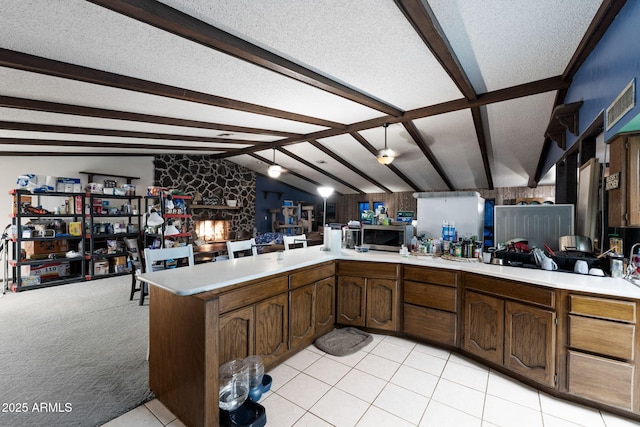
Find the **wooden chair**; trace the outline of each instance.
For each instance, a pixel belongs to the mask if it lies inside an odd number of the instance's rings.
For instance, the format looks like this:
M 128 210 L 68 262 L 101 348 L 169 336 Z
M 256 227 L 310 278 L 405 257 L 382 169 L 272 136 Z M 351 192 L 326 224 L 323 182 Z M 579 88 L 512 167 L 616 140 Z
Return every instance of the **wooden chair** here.
M 128 257 L 132 267 L 131 275 L 132 279 L 130 295 L 130 301 L 133 300 L 134 294 L 136 292 L 140 292 L 140 300 L 139 305 L 143 305 L 144 298 L 146 294 L 145 291 L 145 284 L 138 280 L 138 275 L 145 271 L 144 266 L 143 259 L 139 250 L 139 243 L 137 238 L 125 238 L 124 239 L 128 253 Z M 136 283 L 140 284 L 136 287 Z
M 303 249 L 307 247 L 307 239 L 305 233 L 300 235 L 283 235 L 283 239 L 285 250 L 293 249 L 298 245 L 302 245 Z
M 145 254 L 145 259 L 146 271 L 147 273 L 160 270 L 167 268 L 173 268 L 167 266 L 165 262 L 171 260 L 187 259 L 189 267 L 195 265 L 193 250 L 193 247 L 190 243 L 189 245 L 169 248 L 155 249 L 146 248 L 144 252 Z M 161 262 L 161 264 L 156 264 Z
M 252 256 L 258 256 L 255 238 L 252 238 L 247 240 L 233 241 L 227 241 L 227 249 L 228 255 L 230 260 L 236 258 L 236 252 L 245 251 L 251 251 Z

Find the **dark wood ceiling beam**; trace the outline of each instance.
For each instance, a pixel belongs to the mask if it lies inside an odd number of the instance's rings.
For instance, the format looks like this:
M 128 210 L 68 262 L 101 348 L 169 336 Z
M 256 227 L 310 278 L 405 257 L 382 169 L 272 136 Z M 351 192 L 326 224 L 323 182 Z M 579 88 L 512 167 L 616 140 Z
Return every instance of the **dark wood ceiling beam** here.
M 365 194 L 365 192 L 336 176 L 317 166 L 284 148 L 277 149 L 284 154 L 303 164 L 308 167 L 347 187 L 350 188 L 360 194 Z
M 334 128 L 342 128 L 343 124 L 326 120 L 227 98 L 201 92 L 108 72 L 35 56 L 0 48 L 0 66 L 94 84 L 180 100 L 267 116 L 325 127 Z
M 566 89 L 570 85 L 559 76 L 549 78 L 482 94 L 475 100 L 458 99 L 408 111 L 400 118 L 384 116 L 351 124 L 344 129 L 328 129 L 296 137 L 289 137 L 269 144 L 273 147 L 280 147 L 293 144 L 311 139 L 320 139 L 332 137 L 342 134 L 348 133 L 352 135 L 360 131 L 382 126 L 386 123 L 392 124 L 400 122 L 413 120 L 461 110 L 538 94 L 550 91 Z M 261 147 L 252 147 L 217 155 L 216 158 L 221 158 L 258 151 L 265 148 Z
M 0 107 L 12 108 L 69 115 L 127 121 L 132 121 L 173 126 L 215 130 L 227 132 L 272 135 L 284 137 L 300 137 L 299 134 L 274 130 L 229 125 L 217 123 L 183 119 L 161 116 L 105 109 L 52 102 L 35 100 L 4 96 L 0 96 Z
M 315 140 L 309 140 L 308 142 L 316 148 L 324 153 L 333 159 L 349 169 L 366 180 L 370 182 L 382 190 L 387 193 L 392 193 L 392 191 L 382 184 L 369 176 L 365 173 L 354 166 L 317 141 Z
M 456 189 L 455 188 L 447 175 L 426 142 L 413 122 L 403 122 L 402 124 L 416 144 L 421 150 L 436 172 L 451 192 Z
M 415 191 L 421 191 L 423 190 L 419 187 L 392 163 L 387 165 L 380 165 L 385 166 L 389 169 L 394 173 L 403 181 Z M 361 135 L 356 132 L 351 132 L 350 135 L 355 139 L 374 156 L 378 157 L 377 156 L 378 150 Z
M 220 149 L 205 147 L 182 146 L 178 145 L 152 144 L 127 144 L 123 143 L 75 141 L 63 140 L 37 139 L 7 138 L 0 138 L 0 145 L 46 146 L 69 147 L 75 147 L 82 149 L 89 147 L 94 148 L 125 149 L 140 149 L 153 151 L 164 150 L 184 151 L 205 152 L 218 152 Z
M 119 130 L 54 125 L 4 121 L 0 121 L 0 129 L 34 132 L 59 133 L 66 134 L 104 136 L 131 138 L 171 140 L 194 142 L 211 143 L 218 143 L 244 145 L 265 144 L 265 142 L 244 140 L 205 137 L 189 135 L 182 135 Z
M 402 12 L 426 45 L 459 89 L 465 98 L 469 100 L 476 100 L 476 93 L 467 76 L 457 58 L 436 18 L 427 2 L 422 0 L 395 0 L 396 5 Z
M 40 151 L 36 152 L 14 151 L 0 151 L 0 157 L 56 157 L 54 156 L 63 157 L 153 157 L 153 154 L 145 153 L 127 153 L 109 152 L 108 154 L 103 152 L 66 152 L 62 153 L 59 151 L 51 152 Z
M 403 114 L 401 110 L 372 96 L 345 85 L 276 54 L 175 9 L 154 0 L 88 0 L 92 3 L 184 38 L 296 80 L 392 116 L 399 116 Z
M 477 137 L 485 172 L 488 188 L 493 191 L 494 187 L 488 153 L 487 142 L 485 136 L 485 129 L 482 118 L 480 107 L 471 108 L 472 117 Z

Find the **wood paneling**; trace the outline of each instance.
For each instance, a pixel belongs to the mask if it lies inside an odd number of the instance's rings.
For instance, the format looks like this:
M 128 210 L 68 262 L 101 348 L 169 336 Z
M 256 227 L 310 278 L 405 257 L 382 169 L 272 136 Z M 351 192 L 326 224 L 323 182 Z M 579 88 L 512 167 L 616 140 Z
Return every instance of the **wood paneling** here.
M 164 405 L 187 425 L 217 425 L 218 421 L 218 330 L 218 300 L 205 301 L 191 296 L 178 296 L 155 286 L 150 286 L 150 307 L 149 311 L 150 333 L 149 385 L 156 397 L 162 401 Z

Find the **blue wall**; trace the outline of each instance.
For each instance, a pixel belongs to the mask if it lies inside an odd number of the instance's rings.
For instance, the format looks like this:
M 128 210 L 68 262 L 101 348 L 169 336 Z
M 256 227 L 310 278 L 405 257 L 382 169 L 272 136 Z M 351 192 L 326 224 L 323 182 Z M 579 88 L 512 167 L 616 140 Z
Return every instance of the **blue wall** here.
M 579 101 L 584 102 L 579 112 L 579 134 L 583 133 L 600 113 L 606 109 L 631 80 L 640 76 L 640 1 L 632 0 L 625 4 L 596 47 L 578 71 L 575 76 L 565 99 L 566 104 Z M 640 107 L 638 103 L 638 87 L 636 87 L 636 100 L 634 109 L 630 111 L 610 130 L 605 133 L 605 141 L 610 140 L 627 123 L 640 113 Z M 554 142 L 546 160 L 544 170 L 546 171 L 561 158 L 564 153 Z M 567 131 L 567 147 L 572 146 L 578 138 Z
M 260 174 L 256 174 L 256 203 L 255 222 L 258 233 L 271 232 L 271 216 L 270 209 L 281 209 L 285 200 L 291 200 L 295 202 L 305 202 L 308 204 L 313 204 L 317 206 L 322 200 L 319 195 L 311 194 L 291 186 L 280 181 Z M 282 221 L 284 219 L 281 212 L 279 212 L 277 219 Z M 279 195 L 280 191 L 283 194 L 279 200 Z M 315 212 L 316 217 L 319 212 Z

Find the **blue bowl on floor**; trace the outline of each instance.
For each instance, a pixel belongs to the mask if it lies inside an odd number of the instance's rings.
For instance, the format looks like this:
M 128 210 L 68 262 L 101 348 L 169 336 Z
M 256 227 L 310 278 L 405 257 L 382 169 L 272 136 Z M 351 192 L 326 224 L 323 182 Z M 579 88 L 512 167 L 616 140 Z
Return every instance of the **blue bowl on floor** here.
M 263 376 L 262 385 L 262 393 L 265 393 L 270 390 L 272 382 L 272 378 L 270 375 L 266 374 Z

